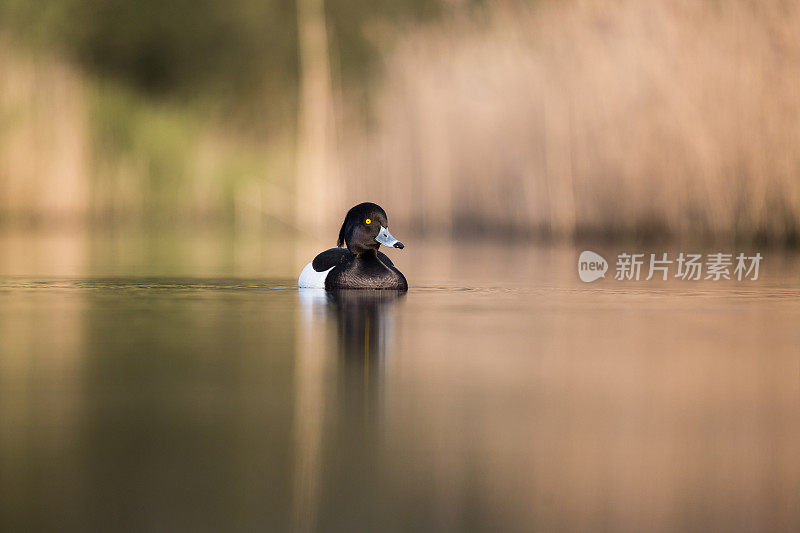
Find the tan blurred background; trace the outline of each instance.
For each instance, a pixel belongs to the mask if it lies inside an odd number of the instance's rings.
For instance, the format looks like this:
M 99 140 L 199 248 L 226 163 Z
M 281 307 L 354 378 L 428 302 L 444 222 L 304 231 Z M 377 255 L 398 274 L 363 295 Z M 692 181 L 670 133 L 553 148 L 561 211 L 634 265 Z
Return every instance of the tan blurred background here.
M 573 239 L 667 238 L 797 245 L 800 225 L 800 39 L 800 4 L 787 1 L 599 1 L 337 0 L 260 1 L 0 0 L 0 224 L 3 228 L 92 233 L 123 229 L 152 235 L 166 228 L 303 236 L 332 241 L 344 210 L 365 199 L 382 203 L 402 236 Z
M 421 530 L 800 531 L 800 359 L 800 262 L 794 249 L 800 242 L 800 1 L 714 0 L 481 1 L 454 0 L 0 0 L 0 531 Z M 382 204 L 406 249 L 389 251 L 413 288 L 406 297 L 367 290 L 348 296 L 296 290 L 296 274 L 323 247 L 333 247 L 345 209 L 366 199 Z M 583 284 L 576 275 L 577 241 L 612 261 L 619 252 L 764 252 L 758 281 L 614 281 Z

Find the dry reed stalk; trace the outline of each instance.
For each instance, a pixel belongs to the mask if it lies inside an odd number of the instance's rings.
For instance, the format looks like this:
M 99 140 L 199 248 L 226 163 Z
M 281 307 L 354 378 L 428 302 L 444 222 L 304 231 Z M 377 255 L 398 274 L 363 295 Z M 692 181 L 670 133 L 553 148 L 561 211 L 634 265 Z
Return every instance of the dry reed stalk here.
M 496 5 L 481 17 L 459 18 L 411 33 L 387 59 L 385 80 L 376 111 L 377 125 L 363 132 L 356 120 L 349 121 L 345 132 L 350 194 L 375 198 L 391 206 L 394 222 L 432 234 L 451 234 L 453 223 L 468 231 L 501 231 L 507 235 L 678 237 L 730 238 L 794 243 L 800 233 L 800 77 L 800 5 L 795 2 L 705 2 L 608 0 L 597 2 L 541 2 L 529 7 Z

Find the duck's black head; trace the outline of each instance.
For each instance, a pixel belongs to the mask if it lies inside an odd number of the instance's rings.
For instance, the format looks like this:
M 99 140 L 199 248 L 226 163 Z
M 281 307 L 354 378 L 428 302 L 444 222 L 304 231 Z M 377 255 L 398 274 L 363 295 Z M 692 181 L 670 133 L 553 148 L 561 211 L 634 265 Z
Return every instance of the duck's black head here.
M 348 211 L 340 231 L 337 244 L 340 248 L 345 243 L 349 251 L 356 254 L 378 249 L 381 244 L 401 249 L 405 246 L 388 232 L 388 221 L 385 211 L 377 204 L 366 202 L 355 206 Z

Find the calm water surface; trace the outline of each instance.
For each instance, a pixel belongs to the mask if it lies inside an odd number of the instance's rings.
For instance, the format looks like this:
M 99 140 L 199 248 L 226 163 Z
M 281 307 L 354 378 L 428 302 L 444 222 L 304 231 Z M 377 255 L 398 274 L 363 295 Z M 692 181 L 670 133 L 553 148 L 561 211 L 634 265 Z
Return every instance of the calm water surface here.
M 797 257 L 766 255 L 758 282 L 579 282 L 574 268 L 579 250 L 426 245 L 391 254 L 413 287 L 406 295 L 355 291 L 332 294 L 295 288 L 293 278 L 314 247 L 297 246 L 285 260 L 254 252 L 255 259 L 173 268 L 169 262 L 118 263 L 82 249 L 54 267 L 38 262 L 37 276 L 25 275 L 26 261 L 6 258 L 0 280 L 0 516 L 5 530 L 180 531 L 373 530 L 433 530 L 800 531 L 800 279 Z M 149 272 L 156 276 L 122 275 L 118 272 Z

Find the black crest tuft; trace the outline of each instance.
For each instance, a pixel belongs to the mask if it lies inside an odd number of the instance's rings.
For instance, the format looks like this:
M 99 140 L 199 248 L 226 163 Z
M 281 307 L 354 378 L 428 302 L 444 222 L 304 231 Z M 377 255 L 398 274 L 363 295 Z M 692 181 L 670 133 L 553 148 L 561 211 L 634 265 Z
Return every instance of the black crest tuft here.
M 337 247 L 342 247 L 344 244 L 345 240 L 346 228 L 348 221 L 348 217 L 346 214 L 346 216 L 341 227 L 338 237 L 337 243 Z M 349 216 L 349 211 L 348 214 Z

